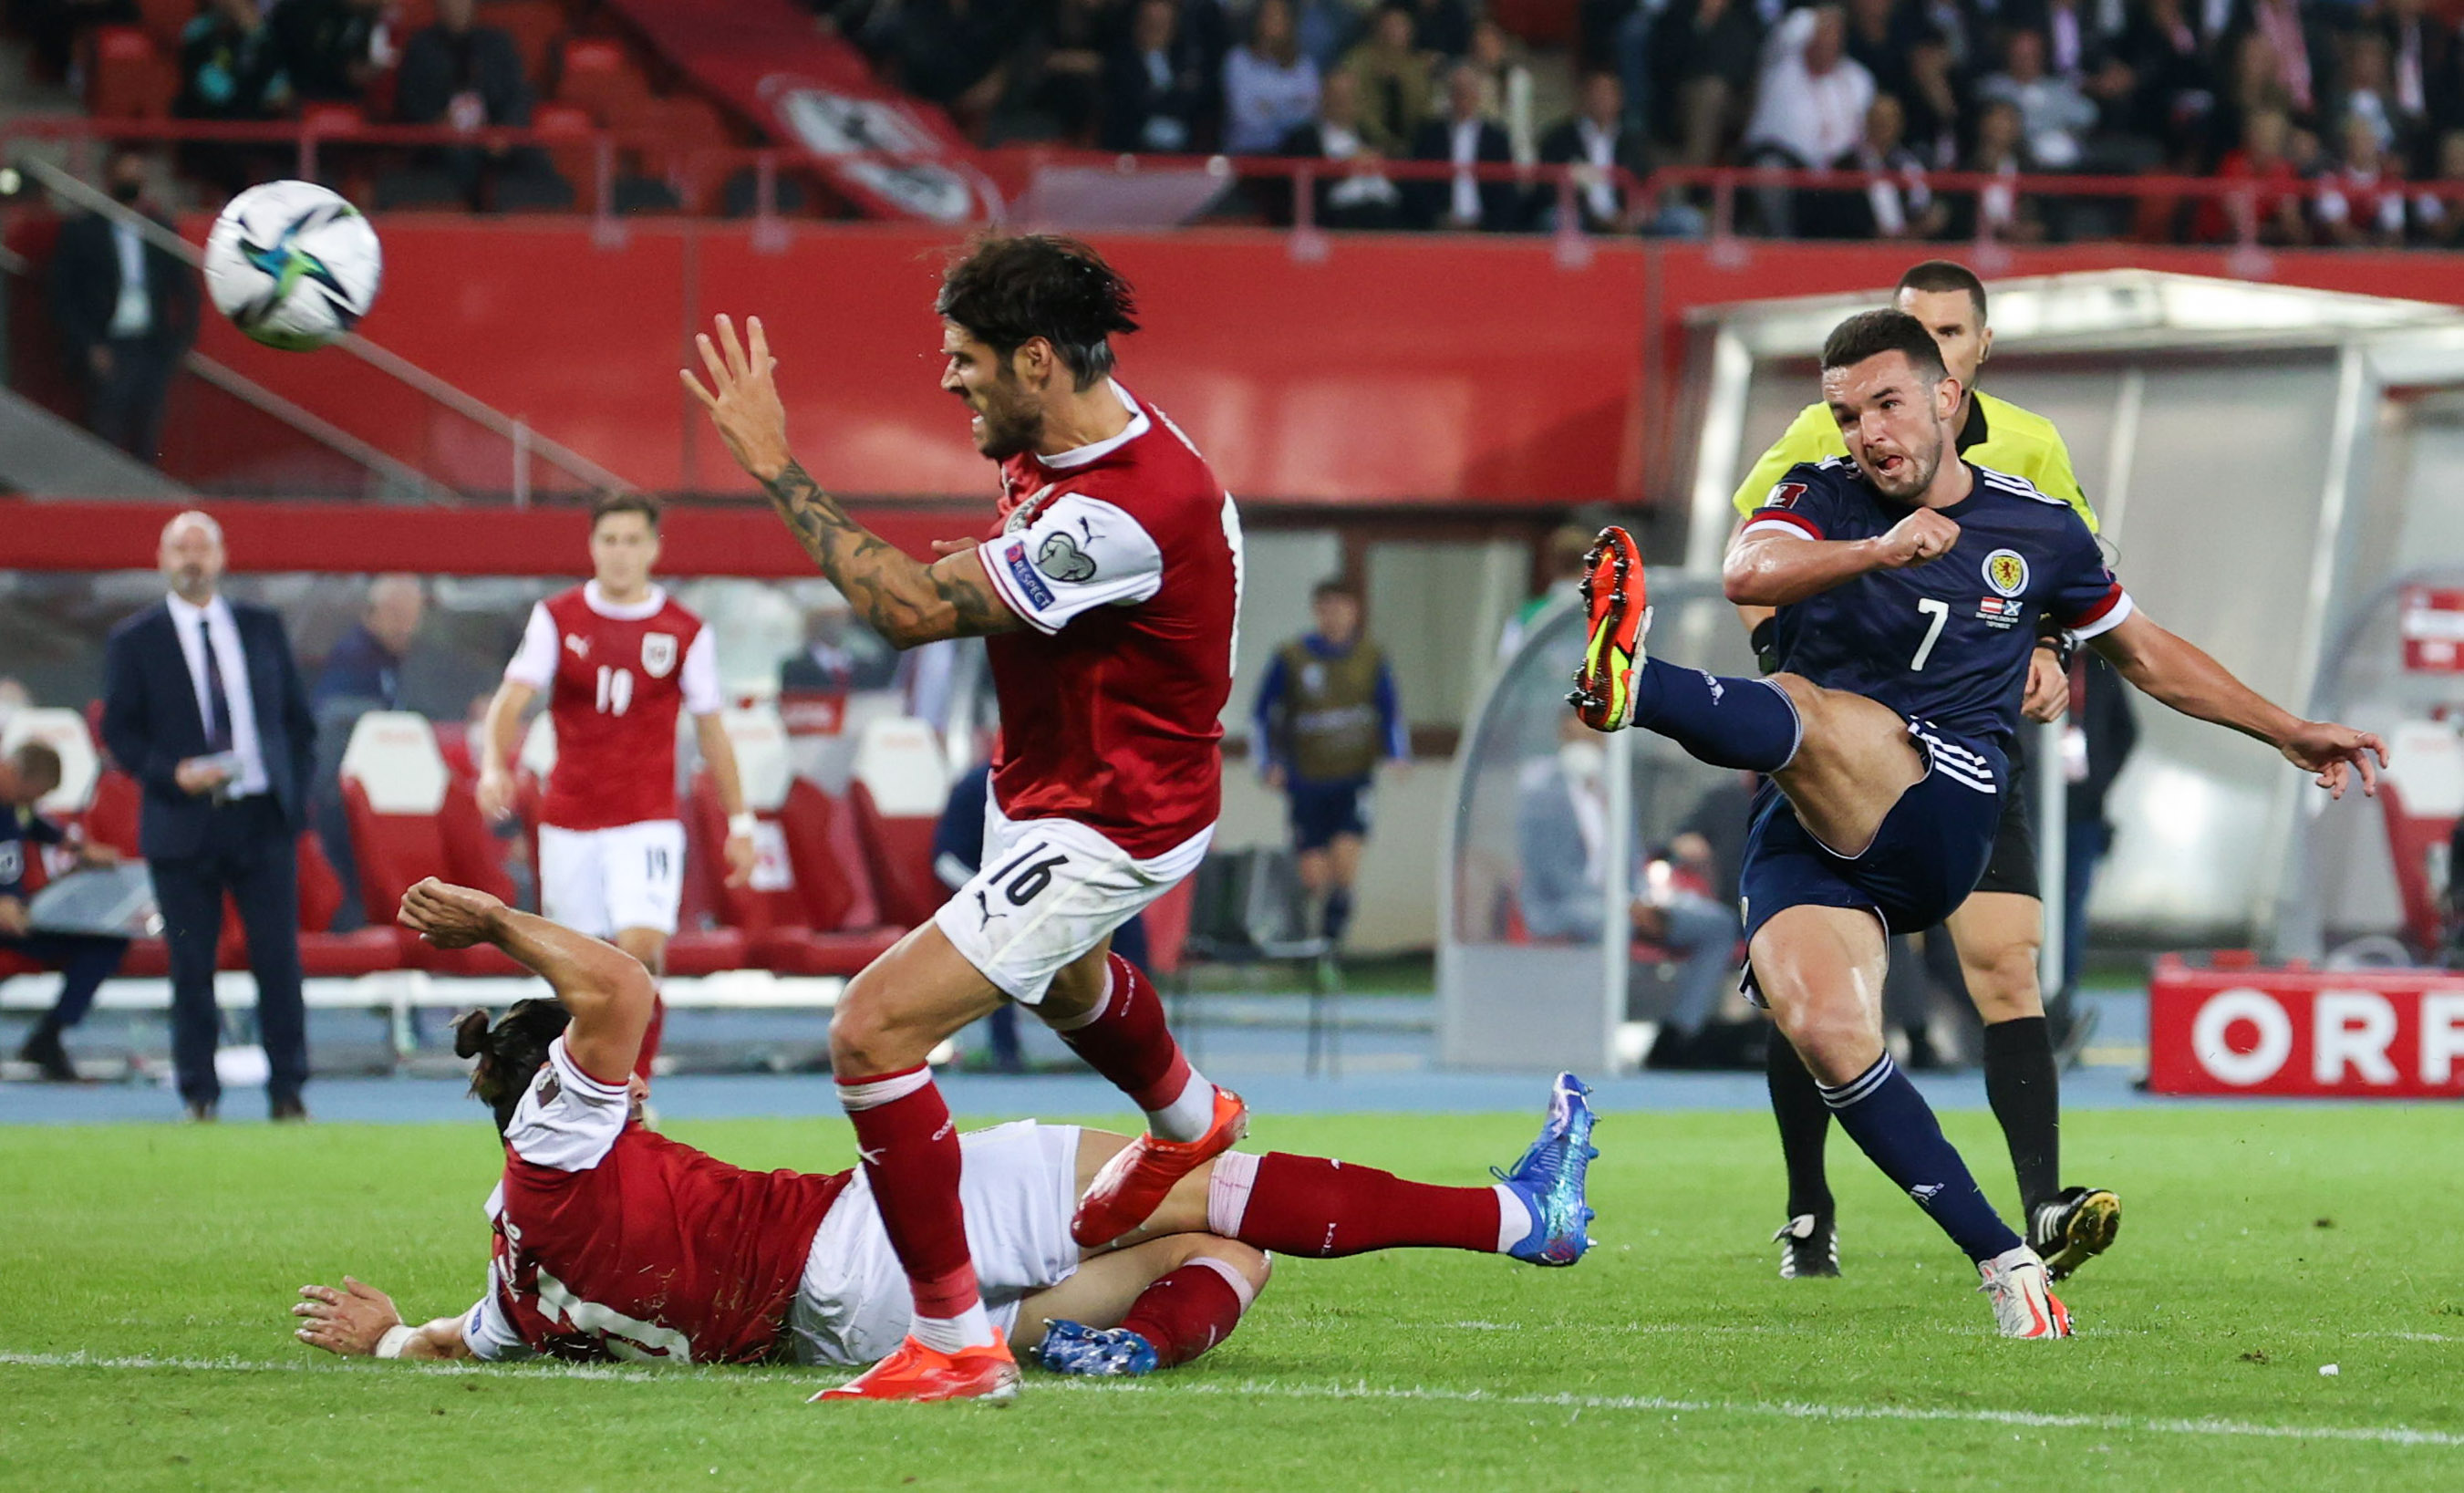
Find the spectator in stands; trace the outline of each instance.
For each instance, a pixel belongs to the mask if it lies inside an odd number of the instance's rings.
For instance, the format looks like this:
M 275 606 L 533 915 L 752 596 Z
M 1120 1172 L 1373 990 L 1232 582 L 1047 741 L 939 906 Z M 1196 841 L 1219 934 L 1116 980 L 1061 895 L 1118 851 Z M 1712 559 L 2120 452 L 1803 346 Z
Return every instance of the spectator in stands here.
M 1508 180 L 1481 180 L 1468 166 L 1511 165 L 1510 146 L 1504 130 L 1482 114 L 1482 75 L 1471 63 L 1457 63 L 1447 75 L 1447 109 L 1444 116 L 1423 123 L 1415 143 L 1414 160 L 1450 163 L 1459 169 L 1442 181 L 1414 181 L 1405 194 L 1415 226 L 1454 231 L 1504 231 L 1516 227 L 1517 190 Z
M 1485 17 L 1474 26 L 1466 58 L 1481 74 L 1483 114 L 1506 131 L 1511 159 L 1518 165 L 1529 165 L 1538 161 L 1538 136 L 1534 109 L 1534 82 L 1530 68 L 1519 57 L 1517 45 L 1502 26 Z
M 1626 131 L 1622 86 L 1614 71 L 1596 71 L 1583 77 L 1579 113 L 1554 125 L 1539 143 L 1540 163 L 1579 166 L 1573 199 L 1582 229 L 1596 233 L 1622 231 L 1628 222 L 1626 189 L 1617 173 L 1637 164 L 1633 143 Z M 1554 181 L 1534 187 L 1534 220 L 1544 227 L 1554 226 L 1564 200 Z
M 423 581 L 413 574 L 389 574 L 377 577 L 370 586 L 361 619 L 329 651 L 312 691 L 311 707 L 319 743 L 312 794 L 312 815 L 321 846 L 341 887 L 341 902 L 333 926 L 343 932 L 369 921 L 360 900 L 356 857 L 340 786 L 341 760 L 361 715 L 372 711 L 401 710 L 401 670 L 425 615 L 426 596 Z
M 2042 10 L 2030 18 L 2028 25 L 2042 33 L 2045 44 L 2045 70 L 2080 87 L 2083 92 L 2094 93 L 2094 81 L 2115 58 L 2115 48 L 2127 21 L 2122 7 L 2095 4 L 2092 10 L 2080 0 L 2045 0 Z
M 200 12 L 183 32 L 181 45 L 182 86 L 172 111 L 180 118 L 213 121 L 253 121 L 279 118 L 292 102 L 293 91 L 275 37 L 253 0 L 207 0 Z
M 1914 11 L 1896 0 L 1847 0 L 1846 55 L 1865 69 L 1881 94 L 1903 94 L 1907 88 L 1907 57 L 1920 22 Z
M 875 633 L 855 619 L 850 604 L 834 592 L 812 611 L 807 621 L 807 643 L 803 650 L 785 659 L 781 668 L 781 691 L 837 694 L 891 688 L 896 679 L 901 656 Z
M 1433 85 L 1431 55 L 1417 45 L 1415 14 L 1407 6 L 1390 3 L 1377 11 L 1367 37 L 1346 58 L 1344 69 L 1353 77 L 1358 99 L 1357 130 L 1365 143 L 1389 158 L 1408 158 L 1429 114 Z
M 143 17 L 135 0 L 10 0 L 5 10 L 9 24 L 30 41 L 37 72 L 45 78 L 57 79 L 68 75 L 78 39 L 93 28 L 105 25 L 139 24 Z
M 1949 236 L 2023 243 L 2039 242 L 2045 235 L 2044 225 L 2033 200 L 2020 193 L 2014 181 L 1993 183 L 1954 204 Z M 2015 180 L 2026 168 L 2022 117 L 2017 107 L 2006 99 L 1986 104 L 1979 115 L 1977 142 L 1965 166 L 1969 172 Z
M 1359 127 L 1357 76 L 1342 70 L 1324 78 L 1318 121 L 1293 131 L 1283 143 L 1281 155 L 1340 163 L 1346 169 L 1322 175 L 1313 188 L 1313 218 L 1318 227 L 1332 230 L 1387 230 L 1401 225 L 1402 193 L 1397 185 L 1378 169 L 1385 157 L 1366 141 Z
M 436 0 L 435 23 L 413 35 L 406 45 L 396 83 L 396 113 L 404 123 L 447 126 L 463 133 L 489 127 L 527 127 L 535 100 L 513 38 L 502 28 L 474 24 L 473 0 Z M 527 175 L 548 169 L 534 151 L 454 147 L 427 154 L 428 165 L 452 177 L 455 187 L 477 206 L 483 174 L 490 169 Z
M 221 1092 L 214 1061 L 219 1030 L 213 976 L 227 893 L 238 911 L 257 988 L 257 1020 L 270 1068 L 268 1098 L 275 1120 L 305 1120 L 301 1092 L 309 1073 L 300 969 L 296 837 L 305 825 L 315 727 L 279 614 L 219 595 L 226 559 L 221 529 L 209 516 L 192 510 L 174 516 L 163 531 L 158 560 L 171 594 L 114 627 L 106 644 L 101 736 L 113 757 L 142 786 L 141 847 L 149 865 L 169 944 L 174 1063 L 188 1119 L 214 1120 Z
M 378 576 L 370 584 L 361 621 L 330 649 L 313 691 L 312 705 L 320 708 L 331 699 L 345 698 L 363 702 L 363 709 L 401 710 L 400 670 L 424 619 L 427 602 L 424 582 L 416 575 L 396 573 Z
M 2404 245 L 2407 222 L 2406 183 L 2383 147 L 2380 130 L 2366 114 L 2355 113 L 2344 117 L 2342 164 L 2318 181 L 2312 207 L 2322 239 L 2341 247 L 2396 248 Z
M 1669 164 L 1700 167 L 1717 163 L 1745 114 L 1757 71 L 1763 31 L 1751 0 L 1675 0 L 1655 18 L 1649 8 L 1638 9 L 1619 32 L 1619 69 L 1631 96 L 1645 99 L 1648 129 Z
M 2030 27 L 2012 31 L 2006 42 L 2004 70 L 1982 78 L 1976 93 L 1983 103 L 2007 102 L 2020 113 L 2024 148 L 2032 168 L 2042 171 L 2069 171 L 2080 165 L 2085 137 L 2098 121 L 2098 110 L 2074 80 L 2046 68 L 2046 34 Z
M 1948 224 L 1948 206 L 1933 194 L 1927 180 L 1925 164 L 1904 143 L 1904 108 L 1895 94 L 1878 94 L 1869 111 L 1864 143 L 1858 151 L 1858 164 L 1869 178 L 1861 207 L 1863 218 L 1847 236 L 1891 239 L 1928 239 L 1938 236 Z
M 2454 248 L 2464 244 L 2464 197 L 2440 197 L 2425 192 L 2416 194 L 2414 209 L 2417 242 L 2425 247 Z M 2444 187 L 2464 188 L 2464 129 L 2448 131 L 2441 136 L 2437 145 L 2435 181 Z M 2458 877 L 2459 886 L 2464 886 L 2464 877 Z
M 2336 98 L 2334 139 L 2344 139 L 2346 122 L 2359 118 L 2371 128 L 2379 151 L 2410 160 L 2428 121 L 2417 112 L 2407 113 L 2394 96 L 2386 35 L 2373 29 L 2361 29 L 2343 35 Z
M 907 90 L 950 110 L 966 129 L 979 125 L 1000 97 L 1006 82 L 1003 61 L 1016 48 L 1020 18 L 1011 0 L 905 0 L 885 17 L 888 58 Z
M 1759 78 L 1757 99 L 1744 140 L 1749 163 L 1798 169 L 1830 169 L 1851 165 L 1876 89 L 1871 75 L 1845 55 L 1845 13 L 1837 4 L 1823 4 L 1791 12 L 1772 33 Z M 1766 187 L 1756 191 L 1767 232 L 1793 237 L 1802 226 L 1810 233 L 1826 227 L 1819 196 L 1802 202 L 1786 187 Z M 1799 225 L 1800 208 L 1815 222 Z
M 1224 150 L 1236 154 L 1270 154 L 1295 130 L 1309 122 L 1317 115 L 1322 85 L 1316 63 L 1301 51 L 1290 0 L 1261 0 L 1253 13 L 1249 40 L 1229 52 L 1223 66 Z
M 2190 175 L 2202 172 L 2208 164 L 2201 156 L 2210 116 L 2216 106 L 2215 82 L 2210 52 L 2193 20 L 2192 0 L 2135 0 L 2126 31 L 2117 43 L 2117 54 L 2128 62 L 2134 92 L 2121 111 L 2128 128 L 2164 145 L 2164 155 L 2175 168 Z
M 163 414 L 171 380 L 197 331 L 197 274 L 168 251 L 143 240 L 134 218 L 90 213 L 62 225 L 51 268 L 50 303 L 55 327 L 88 389 L 86 426 L 98 436 L 147 464 L 157 461 Z M 105 167 L 105 188 L 117 202 L 169 232 L 169 221 L 144 203 L 148 158 L 131 147 L 114 149 Z
M 1463 58 L 1470 51 L 1473 30 L 1473 11 L 1465 0 L 1411 0 L 1417 46 L 1441 59 Z
M 1136 0 L 1128 34 L 1108 58 L 1104 74 L 1105 110 L 1103 146 L 1110 150 L 1177 154 L 1202 150 L 1208 143 L 1214 87 L 1199 46 L 1183 33 L 1177 0 Z
M 2222 198 L 2207 197 L 2196 215 L 2197 236 L 2204 242 L 2258 242 L 2277 246 L 2300 245 L 2309 238 L 2302 213 L 2303 193 L 2300 173 L 2288 155 L 2293 124 L 2280 110 L 2265 109 L 2248 115 L 2241 145 L 2224 158 L 2214 173 L 2218 178 L 2252 184 L 2250 192 Z
M 1024 140 L 1057 140 L 1067 144 L 1092 147 L 1103 110 L 1102 74 L 1111 33 L 1111 15 L 1105 0 L 1050 0 L 1029 33 L 1027 43 L 1014 54 L 1005 69 L 1009 93 L 998 143 Z
M 45 744 L 29 740 L 0 762 L 0 951 L 61 971 L 62 984 L 53 1008 L 36 1022 L 16 1055 L 38 1068 L 47 1082 L 75 1082 L 77 1077 L 61 1038 L 86 1015 L 102 981 L 116 973 L 130 944 L 127 938 L 95 934 L 36 932 L 31 927 L 26 885 L 41 846 L 68 843 L 68 833 L 34 812 L 35 803 L 59 784 L 62 765 L 56 751 Z M 77 845 L 80 866 L 116 866 L 119 854 L 109 846 Z
M 395 59 L 392 38 L 385 20 L 386 0 L 283 0 L 268 17 L 277 54 L 298 99 L 359 103 Z
M 1966 99 L 1964 78 L 1954 70 L 1955 51 L 1943 33 L 1929 30 L 1913 41 L 1906 62 L 1906 92 L 1899 96 L 1904 115 L 1903 138 L 1910 152 L 1929 168 L 1949 169 L 1960 160 L 1964 122 L 1972 117 Z
M 1368 805 L 1380 761 L 1408 764 L 1409 741 L 1391 670 L 1382 651 L 1362 633 L 1362 598 L 1353 583 L 1338 579 L 1320 582 L 1311 593 L 1315 630 L 1287 644 L 1272 657 L 1253 708 L 1252 749 L 1267 785 L 1287 795 L 1290 827 L 1300 881 L 1312 897 L 1322 899 L 1323 935 L 1339 947 L 1351 922 L 1353 889 L 1371 820 Z
M 2424 0 L 2383 0 L 2378 9 L 2377 33 L 2383 44 L 2389 77 L 2387 93 L 2407 139 L 2409 165 L 2424 170 L 2434 165 L 2438 133 L 2459 123 L 2459 79 L 2455 33 L 2426 14 Z
M 2255 91 L 2262 87 L 2273 97 L 2266 102 L 2281 104 L 2299 126 L 2314 124 L 2328 88 L 2335 53 L 2333 37 L 2324 17 L 2314 11 L 2306 15 L 2299 0 L 2251 0 L 2238 13 L 2235 35 L 2226 37 L 2227 55 L 2238 56 L 2244 97 L 2239 101 L 2247 108 L 2264 107 Z

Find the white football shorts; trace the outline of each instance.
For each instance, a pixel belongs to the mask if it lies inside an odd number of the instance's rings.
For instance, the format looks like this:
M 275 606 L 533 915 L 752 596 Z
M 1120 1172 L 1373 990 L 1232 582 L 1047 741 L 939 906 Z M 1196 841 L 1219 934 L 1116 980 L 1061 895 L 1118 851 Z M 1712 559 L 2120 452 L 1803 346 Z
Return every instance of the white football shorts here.
M 960 954 L 1013 1000 L 1031 1006 L 1041 1002 L 1055 973 L 1085 955 L 1196 868 L 1211 840 L 1212 826 L 1159 856 L 1137 861 L 1098 831 L 1071 821 L 1053 819 L 1011 821 L 988 798 L 981 868 L 935 913 L 935 921 Z
M 608 939 L 624 929 L 644 928 L 671 936 L 677 926 L 685 856 L 685 834 L 680 821 L 644 821 L 600 830 L 575 831 L 543 824 L 539 829 L 539 873 L 541 911 L 547 918 L 589 935 Z
M 1006 1336 L 1016 1324 L 1024 1296 L 1067 1281 L 1079 1268 L 1080 1253 L 1068 1226 L 1076 1203 L 1079 1128 L 1021 1121 L 960 1135 L 963 1160 L 959 1188 L 968 1244 L 979 1289 L 993 1325 Z M 910 1284 L 887 1236 L 866 1175 L 859 1168 L 850 1185 L 833 1202 L 818 1229 L 788 1318 L 794 1351 L 801 1364 L 853 1368 L 888 1357 L 908 1332 L 913 1316 Z

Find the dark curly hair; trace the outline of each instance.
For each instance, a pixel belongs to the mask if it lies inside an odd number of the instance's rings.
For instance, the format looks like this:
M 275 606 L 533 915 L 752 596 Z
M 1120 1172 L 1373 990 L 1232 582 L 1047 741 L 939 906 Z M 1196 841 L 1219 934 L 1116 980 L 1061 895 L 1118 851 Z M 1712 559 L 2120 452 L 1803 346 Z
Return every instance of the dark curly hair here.
M 486 1011 L 473 1009 L 462 1015 L 453 1022 L 456 1057 L 478 1060 L 471 1078 L 470 1091 L 492 1109 L 500 1134 L 506 1130 L 516 1108 L 546 1058 L 549 1044 L 567 1028 L 571 1016 L 557 1000 L 527 998 L 515 1003 L 492 1027 Z
M 1849 367 L 1888 352 L 1901 352 L 1923 379 L 1937 383 L 1947 375 L 1939 345 L 1917 318 L 1892 308 L 1861 312 L 1840 322 L 1828 337 L 1821 352 L 1820 366 L 1825 371 Z
M 1046 339 L 1082 391 L 1111 373 L 1116 361 L 1109 338 L 1139 330 L 1131 285 L 1088 244 L 1063 236 L 1028 234 L 981 236 L 946 268 L 935 312 L 995 350 L 1003 361 L 1032 338 Z

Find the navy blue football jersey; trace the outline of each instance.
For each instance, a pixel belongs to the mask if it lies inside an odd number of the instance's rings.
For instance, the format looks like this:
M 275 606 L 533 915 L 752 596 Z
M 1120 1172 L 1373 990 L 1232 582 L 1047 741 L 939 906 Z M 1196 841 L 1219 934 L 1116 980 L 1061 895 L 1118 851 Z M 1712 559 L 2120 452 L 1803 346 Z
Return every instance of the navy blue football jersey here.
M 2006 750 L 2016 730 L 2040 613 L 2087 639 L 2118 626 L 2131 611 L 2131 601 L 2109 570 L 2094 537 L 2072 508 L 2020 478 L 1970 464 L 1976 481 L 1969 498 L 1939 512 L 1961 527 L 1950 553 L 1916 566 L 1874 571 L 1778 610 L 1776 641 L 1783 668 L 1826 688 L 1853 692 L 1953 733 L 1991 739 Z M 1852 459 L 1842 456 L 1790 469 L 1742 532 L 1789 532 L 1818 540 L 1853 541 L 1882 536 L 1914 510 L 1875 491 Z

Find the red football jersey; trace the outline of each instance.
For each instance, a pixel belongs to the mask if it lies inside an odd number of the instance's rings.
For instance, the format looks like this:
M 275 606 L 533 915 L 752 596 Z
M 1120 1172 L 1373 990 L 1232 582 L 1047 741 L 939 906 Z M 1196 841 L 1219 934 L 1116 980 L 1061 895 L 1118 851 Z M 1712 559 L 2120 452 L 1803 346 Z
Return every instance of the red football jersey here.
M 464 1338 L 478 1357 L 502 1359 L 540 1352 L 567 1359 L 749 1364 L 787 1355 L 785 1325 L 818 1226 L 853 1174 L 749 1173 L 628 1122 L 626 1086 L 602 1084 L 578 1068 L 560 1037 L 506 1131 L 506 1167 L 490 1209 L 495 1231 L 489 1292 L 464 1320 Z
M 979 547 L 979 556 L 998 591 L 1029 626 L 986 640 L 1001 719 L 991 790 L 1009 819 L 1061 818 L 1089 825 L 1140 860 L 1181 846 L 1211 827 L 1220 809 L 1221 715 L 1231 688 L 1242 582 L 1243 544 L 1236 506 L 1192 443 L 1165 415 L 1114 386 L 1133 419 L 1117 437 L 1057 455 L 1022 454 L 1003 463 L 1003 530 Z
M 676 724 L 679 709 L 702 715 L 721 709 L 714 639 L 699 619 L 655 586 L 642 603 L 620 606 L 601 599 L 596 582 L 551 596 L 535 606 L 520 648 L 504 673 L 507 679 L 547 691 L 557 751 L 542 806 L 542 823 L 563 829 L 585 831 L 676 818 Z

